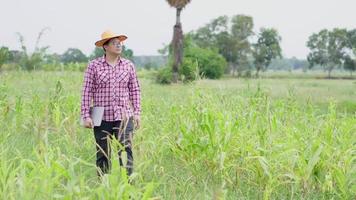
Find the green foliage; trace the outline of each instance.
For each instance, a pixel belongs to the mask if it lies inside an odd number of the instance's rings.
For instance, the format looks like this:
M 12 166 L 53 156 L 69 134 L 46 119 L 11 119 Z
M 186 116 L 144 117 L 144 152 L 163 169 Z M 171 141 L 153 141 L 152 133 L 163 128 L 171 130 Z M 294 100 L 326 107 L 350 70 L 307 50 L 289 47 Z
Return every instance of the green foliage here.
M 22 57 L 21 62 L 20 60 L 20 65 L 23 69 L 27 70 L 31 70 L 38 69 L 41 67 L 43 59 L 43 54 L 41 53 L 33 53 L 29 56 L 25 54 Z
M 36 42 L 35 50 L 31 53 L 28 52 L 27 48 L 24 43 L 24 37 L 19 33 L 17 33 L 19 38 L 19 43 L 20 41 L 22 51 L 20 54 L 20 59 L 19 64 L 22 69 L 29 71 L 40 68 L 43 63 L 44 57 L 49 46 L 41 47 L 39 47 L 39 43 L 43 35 L 46 30 L 49 30 L 49 28 L 43 28 L 38 35 Z
M 181 68 L 179 69 L 180 79 L 181 80 L 184 82 L 190 82 L 196 80 L 199 75 L 199 66 L 197 60 L 193 60 L 192 58 L 186 57 L 183 61 Z
M 48 64 L 53 64 L 55 65 L 61 62 L 61 55 L 56 53 L 52 53 L 54 54 L 45 54 L 44 57 L 44 62 Z
M 70 63 L 74 63 L 87 62 L 88 60 L 87 56 L 79 49 L 75 48 L 68 48 L 64 53 L 61 58 L 61 61 L 65 64 Z
M 22 56 L 22 52 L 17 50 L 10 50 L 9 53 L 9 60 L 7 60 L 11 63 L 19 63 L 19 60 L 20 62 Z
M 95 48 L 92 53 L 89 57 L 90 61 L 91 60 L 95 59 L 104 55 L 105 53 L 103 49 L 104 48 L 96 47 Z
M 328 51 L 328 46 L 327 48 L 329 34 L 328 30 L 324 29 L 319 32 L 320 33 L 315 33 L 310 36 L 308 42 L 307 41 L 307 46 L 311 51 L 308 55 L 308 61 L 310 65 L 310 68 L 317 64 L 324 66 L 328 63 L 328 56 L 329 58 Z
M 356 71 L 356 29 L 351 29 L 353 30 L 349 30 L 347 34 L 348 39 L 347 46 L 349 50 L 347 55 L 345 55 L 344 67 L 345 69 L 350 71 L 351 74 L 351 76 L 353 71 Z
M 197 60 L 189 57 L 185 57 L 181 66 L 179 70 L 179 80 L 185 83 L 194 81 L 195 80 L 199 77 L 199 66 Z M 159 68 L 156 74 L 155 78 L 157 83 L 164 84 L 171 84 L 172 82 L 172 72 L 171 68 L 167 67 L 162 67 L 164 68 Z
M 227 64 L 223 56 L 222 56 L 217 52 L 209 49 L 205 49 L 197 47 L 190 47 L 192 48 L 185 49 L 185 54 L 184 58 L 188 58 L 193 61 L 195 61 L 198 63 L 199 71 L 200 76 L 201 76 L 212 79 L 217 79 L 221 77 L 224 73 L 225 68 Z
M 309 38 L 307 42 L 307 47 L 311 50 L 307 58 L 311 68 L 318 64 L 324 67 L 328 72 L 328 77 L 331 78 L 331 71 L 336 67 L 340 68 L 345 60 L 346 50 L 348 43 L 348 34 L 346 29 L 335 28 L 331 31 L 324 29 L 317 33 L 312 34 Z
M 256 76 L 258 76 L 259 71 L 262 70 L 266 70 L 267 68 L 270 64 L 272 60 L 279 57 L 280 59 L 282 56 L 282 51 L 280 45 L 281 38 L 278 33 L 276 29 L 270 28 L 261 28 L 259 35 L 258 33 L 258 38 L 257 43 L 253 45 L 253 51 L 254 63 L 256 70 Z
M 157 73 L 156 78 L 156 82 L 162 84 L 171 84 L 172 82 L 172 69 L 169 67 L 162 67 L 164 68 L 160 68 Z
M 203 48 L 207 48 L 218 51 L 232 67 L 229 71 L 233 71 L 232 72 L 234 76 L 236 71 L 240 75 L 245 71 L 250 71 L 249 56 L 251 53 L 251 45 L 250 40 L 253 35 L 253 18 L 249 16 L 243 15 L 234 15 L 231 19 L 227 16 L 220 16 L 191 34 L 193 40 L 199 47 Z M 230 20 L 231 24 L 231 27 L 228 26 Z
M 132 179 L 132 184 L 128 184 L 124 171 L 120 166 L 114 149 L 117 143 L 113 142 L 112 163 L 112 173 L 100 180 L 96 177 L 95 154 L 95 140 L 90 129 L 84 129 L 79 125 L 80 103 L 80 89 L 84 74 L 80 72 L 35 72 L 27 73 L 15 71 L 3 74 L 0 79 L 0 199 L 199 199 L 353 199 L 356 191 L 355 184 L 355 139 L 356 129 L 354 80 L 338 80 L 334 81 L 309 79 L 256 79 L 204 80 L 200 84 L 176 85 L 165 87 L 142 79 L 142 105 L 141 128 L 134 133 L 135 170 Z M 346 99 L 349 111 L 345 112 L 343 105 Z
M 2 65 L 8 61 L 10 56 L 9 49 L 6 47 L 1 47 L 0 50 L 0 70 L 2 66 Z
M 210 21 L 211 22 L 191 33 L 192 38 L 197 45 L 202 48 L 216 48 L 220 50 L 220 52 L 225 49 L 222 48 L 227 44 L 227 41 L 229 34 L 228 26 L 229 18 L 228 16 L 221 16 L 217 18 Z M 226 59 L 226 60 L 230 60 L 228 56 L 228 54 L 224 54 L 222 53 Z
M 251 46 L 250 38 L 254 35 L 253 30 L 254 23 L 253 22 L 253 18 L 249 16 L 241 15 L 236 15 L 231 19 L 232 24 L 231 29 L 231 38 L 230 45 L 232 45 L 232 49 L 231 54 L 235 56 L 232 57 L 233 75 L 234 75 L 236 70 L 239 76 L 242 73 L 247 73 L 247 74 L 251 72 L 251 66 L 249 61 L 249 57 L 252 51 Z
M 84 71 L 86 68 L 88 63 L 69 63 L 65 65 L 64 64 L 64 68 L 65 70 L 74 71 L 79 71 L 84 72 Z
M 346 57 L 345 60 L 344 65 L 343 63 L 344 69 L 345 69 L 349 71 L 350 71 L 352 77 L 352 72 L 355 71 L 356 71 L 356 60 L 355 60 L 350 57 Z
M 61 63 L 57 63 L 43 64 L 41 68 L 39 69 L 46 71 L 77 71 L 84 72 L 84 71 L 86 68 L 88 63 L 84 62 L 86 63 L 66 63 L 68 64 Z
M 143 68 L 147 70 L 150 70 L 156 68 L 155 64 L 152 62 L 148 62 L 144 64 Z
M 124 45 L 123 48 L 122 53 L 122 57 L 127 58 L 125 59 L 133 60 L 134 53 L 133 50 L 132 50 L 128 48 Z
M 352 49 L 352 50 L 356 50 L 356 27 L 355 29 L 349 30 L 347 34 L 348 36 L 348 47 Z
M 211 79 L 217 79 L 223 76 L 225 68 L 227 64 L 223 56 L 222 56 L 215 50 L 200 48 L 193 42 L 191 34 L 187 34 L 184 38 L 184 53 L 183 62 L 179 71 L 179 80 L 185 82 L 190 82 L 200 77 L 205 77 Z M 168 84 L 172 82 L 171 78 L 168 77 L 172 70 L 165 69 L 160 69 L 158 73 L 157 72 L 156 82 Z M 171 52 L 169 56 L 171 63 L 173 58 Z

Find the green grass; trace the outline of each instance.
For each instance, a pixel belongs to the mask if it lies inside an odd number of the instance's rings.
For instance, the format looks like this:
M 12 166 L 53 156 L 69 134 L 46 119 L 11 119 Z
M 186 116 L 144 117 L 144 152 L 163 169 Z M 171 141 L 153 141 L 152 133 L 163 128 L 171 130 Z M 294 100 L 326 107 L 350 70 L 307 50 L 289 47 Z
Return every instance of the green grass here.
M 355 80 L 275 79 L 250 79 L 202 80 L 194 84 L 165 86 L 157 85 L 142 77 L 142 128 L 135 133 L 134 140 L 135 172 L 133 176 L 133 185 L 127 184 L 124 171 L 119 168 L 117 160 L 114 160 L 113 172 L 102 182 L 97 179 L 95 165 L 95 145 L 92 131 L 79 126 L 80 94 L 83 74 L 78 72 L 14 72 L 0 74 L 0 199 L 128 199 L 129 194 L 135 199 L 338 199 L 354 199 L 356 191 L 355 143 L 356 139 L 356 84 Z

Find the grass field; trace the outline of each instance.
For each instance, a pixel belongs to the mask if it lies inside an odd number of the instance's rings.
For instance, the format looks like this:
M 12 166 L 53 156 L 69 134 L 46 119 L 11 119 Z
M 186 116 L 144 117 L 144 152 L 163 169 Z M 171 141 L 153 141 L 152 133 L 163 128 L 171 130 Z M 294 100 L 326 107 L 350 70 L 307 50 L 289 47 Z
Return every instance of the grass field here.
M 124 171 L 119 169 L 117 160 L 113 160 L 113 172 L 103 181 L 99 181 L 96 176 L 95 161 L 95 145 L 92 131 L 79 126 L 80 102 L 80 94 L 83 74 L 79 72 L 12 72 L 0 73 L 0 199 L 128 199 L 129 195 L 135 199 L 356 199 L 356 80 L 335 80 L 294 78 L 201 80 L 193 84 L 161 86 L 141 76 L 142 96 L 142 128 L 134 134 L 135 171 L 132 185 L 127 184 Z

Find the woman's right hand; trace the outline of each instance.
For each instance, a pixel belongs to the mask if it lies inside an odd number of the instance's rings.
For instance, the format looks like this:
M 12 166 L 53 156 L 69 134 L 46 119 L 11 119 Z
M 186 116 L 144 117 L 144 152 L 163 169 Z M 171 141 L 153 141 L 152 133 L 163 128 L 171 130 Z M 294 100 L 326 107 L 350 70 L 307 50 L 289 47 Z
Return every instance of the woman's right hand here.
M 84 121 L 84 127 L 87 128 L 93 128 L 93 122 L 91 118 L 86 118 Z

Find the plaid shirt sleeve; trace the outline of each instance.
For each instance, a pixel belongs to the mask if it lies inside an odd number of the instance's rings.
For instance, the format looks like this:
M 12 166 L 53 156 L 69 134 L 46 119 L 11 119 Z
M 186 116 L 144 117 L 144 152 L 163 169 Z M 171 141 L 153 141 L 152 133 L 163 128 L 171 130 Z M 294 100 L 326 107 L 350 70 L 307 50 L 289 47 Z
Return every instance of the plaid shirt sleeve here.
M 90 109 L 90 105 L 93 98 L 94 80 L 94 72 L 93 67 L 94 67 L 92 63 L 89 63 L 84 75 L 84 78 L 82 90 L 81 111 L 81 116 L 84 120 L 90 117 L 90 112 L 89 114 Z
M 130 71 L 129 84 L 128 82 L 129 94 L 129 98 L 132 103 L 134 111 L 134 115 L 137 116 L 139 116 L 141 112 L 141 95 L 140 86 L 137 77 L 136 71 L 134 66 L 135 65 L 131 63 Z

